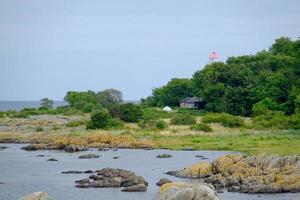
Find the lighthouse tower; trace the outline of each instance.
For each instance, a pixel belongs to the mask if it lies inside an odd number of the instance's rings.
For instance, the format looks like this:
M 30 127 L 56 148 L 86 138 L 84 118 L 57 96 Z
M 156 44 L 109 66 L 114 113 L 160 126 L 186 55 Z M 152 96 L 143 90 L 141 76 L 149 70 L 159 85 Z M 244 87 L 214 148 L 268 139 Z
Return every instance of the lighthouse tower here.
M 209 56 L 209 59 L 210 63 L 213 63 L 215 60 L 219 58 L 219 56 L 220 55 L 216 54 L 216 52 L 212 52 Z

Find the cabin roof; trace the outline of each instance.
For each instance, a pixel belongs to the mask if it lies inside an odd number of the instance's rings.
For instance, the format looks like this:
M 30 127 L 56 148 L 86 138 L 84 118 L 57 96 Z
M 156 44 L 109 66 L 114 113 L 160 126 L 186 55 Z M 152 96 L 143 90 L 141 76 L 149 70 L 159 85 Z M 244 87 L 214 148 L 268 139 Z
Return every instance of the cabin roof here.
M 186 97 L 186 98 L 180 101 L 180 103 L 185 102 L 186 103 L 190 103 L 201 102 L 204 100 L 202 98 L 194 97 Z

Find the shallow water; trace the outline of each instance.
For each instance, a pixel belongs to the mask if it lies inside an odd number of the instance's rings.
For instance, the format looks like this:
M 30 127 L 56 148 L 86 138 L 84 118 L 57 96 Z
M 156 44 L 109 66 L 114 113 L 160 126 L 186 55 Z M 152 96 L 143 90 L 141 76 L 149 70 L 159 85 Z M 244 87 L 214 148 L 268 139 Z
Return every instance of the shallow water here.
M 191 180 L 172 177 L 164 174 L 167 171 L 180 169 L 188 165 L 196 163 L 200 160 L 194 155 L 202 155 L 209 158 L 207 161 L 211 161 L 220 156 L 231 152 L 217 151 L 194 151 L 146 150 L 137 150 L 121 149 L 117 151 L 110 151 L 102 152 L 94 151 L 94 153 L 104 155 L 96 159 L 78 159 L 79 155 L 85 154 L 88 152 L 67 153 L 60 151 L 38 151 L 30 152 L 19 149 L 25 144 L 0 144 L 0 146 L 5 146 L 10 147 L 0 151 L 0 182 L 4 183 L 0 185 L 0 200 L 14 200 L 29 193 L 36 191 L 45 191 L 51 195 L 55 200 L 93 200 L 97 199 L 108 200 L 152 200 L 159 188 L 154 184 L 161 178 L 168 178 L 173 181 L 181 181 L 190 182 Z M 120 191 L 121 188 L 94 188 L 82 189 L 74 187 L 74 181 L 79 179 L 88 177 L 88 174 L 61 174 L 62 171 L 71 170 L 94 170 L 103 168 L 108 167 L 120 168 L 130 170 L 144 177 L 149 183 L 148 192 L 132 193 L 125 193 Z M 231 193 L 225 192 L 219 195 L 221 199 L 226 200 L 244 199 L 247 200 L 261 199 L 268 200 L 300 200 L 300 194 L 291 194 L 259 195 L 251 195 L 235 193 Z M 161 153 L 167 153 L 172 154 L 173 158 L 159 159 L 155 156 Z M 58 159 L 58 162 L 53 162 L 45 161 L 52 157 Z M 36 157 L 40 154 L 51 155 L 48 157 Z M 112 159 L 113 156 L 121 156 L 116 160 Z

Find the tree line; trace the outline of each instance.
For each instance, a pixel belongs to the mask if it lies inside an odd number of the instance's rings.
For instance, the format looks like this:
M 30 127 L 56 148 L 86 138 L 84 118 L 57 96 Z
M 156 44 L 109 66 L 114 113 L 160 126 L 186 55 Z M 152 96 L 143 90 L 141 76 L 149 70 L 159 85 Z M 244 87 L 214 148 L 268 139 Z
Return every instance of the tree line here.
M 300 98 L 300 39 L 292 40 L 286 37 L 282 37 L 275 40 L 274 44 L 267 50 L 260 51 L 254 55 L 247 55 L 234 57 L 230 57 L 224 62 L 214 62 L 205 66 L 203 69 L 196 71 L 192 77 L 183 79 L 173 78 L 164 86 L 153 89 L 152 94 L 145 99 L 142 99 L 142 104 L 150 106 L 179 106 L 179 101 L 188 96 L 194 96 L 201 97 L 205 102 L 205 110 L 212 112 L 223 112 L 236 115 L 251 116 L 256 112 L 260 112 L 258 108 L 265 109 L 269 109 L 283 112 L 288 115 L 293 114 L 299 110 Z

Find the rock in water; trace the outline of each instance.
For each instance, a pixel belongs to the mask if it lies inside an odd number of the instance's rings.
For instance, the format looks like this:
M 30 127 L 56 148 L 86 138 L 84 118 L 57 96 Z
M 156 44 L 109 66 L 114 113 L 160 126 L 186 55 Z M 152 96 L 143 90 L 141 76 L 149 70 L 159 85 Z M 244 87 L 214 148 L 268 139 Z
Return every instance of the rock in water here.
M 162 179 L 160 179 L 159 182 L 156 183 L 157 186 L 161 186 L 167 183 L 169 183 L 173 182 L 168 179 L 164 178 Z
M 294 192 L 300 192 L 300 156 L 284 156 L 280 157 L 263 155 L 259 156 L 247 156 L 239 154 L 234 154 L 232 155 L 228 155 L 222 156 L 210 163 L 206 162 L 202 162 L 198 164 L 187 167 L 181 170 L 167 172 L 167 174 L 185 178 L 204 178 L 204 182 L 213 184 L 217 189 L 221 189 L 227 187 L 229 191 L 233 192 L 252 193 L 271 193 Z
M 147 191 L 147 187 L 143 184 L 139 184 L 131 186 L 127 187 L 125 187 L 120 191 L 125 192 L 140 192 Z
M 84 173 L 82 171 L 74 170 L 68 170 L 70 171 L 66 171 L 60 172 L 63 174 L 79 174 Z
M 144 180 L 144 178 L 135 174 L 135 173 L 125 170 L 121 169 L 107 168 L 103 168 L 105 169 L 97 170 L 96 169 L 95 174 L 90 175 L 88 179 L 82 179 L 75 182 L 77 184 L 76 187 L 81 188 L 87 188 L 94 187 L 92 188 L 113 187 L 123 187 L 124 192 L 125 191 L 131 192 L 138 191 L 145 191 L 147 190 L 148 182 Z
M 219 200 L 219 199 L 216 193 L 211 186 L 204 184 L 190 184 L 175 182 L 171 183 L 167 183 L 160 187 L 159 195 L 158 196 L 157 200 Z
M 168 154 L 160 154 L 155 157 L 160 158 L 169 158 L 173 156 L 169 154 Z
M 19 199 L 20 200 L 54 200 L 54 199 L 50 197 L 47 193 L 43 192 L 35 192 L 30 194 L 29 194 Z
M 73 144 L 72 144 L 70 145 L 69 145 L 65 147 L 64 148 L 65 151 L 67 152 L 71 152 L 84 151 L 88 150 L 86 147 L 82 146 L 77 146 Z
M 58 160 L 54 158 L 51 158 L 46 161 L 58 161 Z
M 101 156 L 94 154 L 85 154 L 87 155 L 82 155 L 77 158 L 82 159 L 89 159 L 94 158 L 98 158 Z

